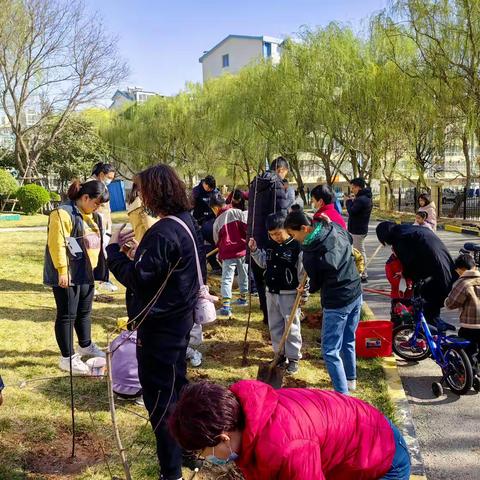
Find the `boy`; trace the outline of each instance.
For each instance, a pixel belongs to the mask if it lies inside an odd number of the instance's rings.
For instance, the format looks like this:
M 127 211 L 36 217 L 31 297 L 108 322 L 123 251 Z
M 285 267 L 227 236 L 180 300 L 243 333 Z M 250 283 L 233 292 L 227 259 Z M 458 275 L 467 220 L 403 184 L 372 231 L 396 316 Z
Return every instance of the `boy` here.
M 270 239 L 265 250 L 257 248 L 257 243 L 252 237 L 249 241 L 249 246 L 253 259 L 261 269 L 265 269 L 265 281 L 267 289 L 266 295 L 268 315 L 268 323 L 274 351 L 276 352 L 295 301 L 297 290 L 304 272 L 300 244 L 290 236 L 284 227 L 285 215 L 281 213 L 274 213 L 267 216 L 266 225 Z M 291 375 L 298 373 L 298 363 L 301 357 L 301 351 L 302 341 L 300 325 L 300 309 L 298 309 L 285 345 L 285 350 L 280 362 L 287 365 L 286 374 Z
M 210 200 L 210 206 L 217 218 L 213 225 L 213 239 L 218 248 L 218 256 L 222 263 L 222 279 L 221 284 L 222 306 L 218 313 L 219 316 L 228 317 L 232 316 L 231 304 L 232 294 L 232 287 L 235 271 L 237 269 L 240 292 L 240 298 L 235 301 L 233 305 L 240 306 L 244 306 L 248 305 L 247 297 L 248 289 L 248 278 L 247 265 L 245 261 L 246 249 L 247 212 L 233 207 L 232 205 L 226 205 L 225 199 L 219 193 L 212 196 Z
M 427 212 L 418 210 L 416 213 L 415 221 L 414 226 L 419 226 L 427 228 L 433 231 L 433 229 L 431 225 L 427 222 L 428 214 Z
M 480 272 L 477 270 L 475 262 L 472 256 L 468 254 L 461 254 L 454 260 L 455 269 L 460 278 L 454 283 L 451 291 L 445 301 L 445 307 L 449 309 L 460 309 L 460 328 L 458 332 L 459 336 L 468 340 L 476 344 L 476 348 L 472 349 L 471 353 L 478 353 L 480 346 Z M 473 359 L 477 365 L 477 376 L 478 374 L 478 358 Z

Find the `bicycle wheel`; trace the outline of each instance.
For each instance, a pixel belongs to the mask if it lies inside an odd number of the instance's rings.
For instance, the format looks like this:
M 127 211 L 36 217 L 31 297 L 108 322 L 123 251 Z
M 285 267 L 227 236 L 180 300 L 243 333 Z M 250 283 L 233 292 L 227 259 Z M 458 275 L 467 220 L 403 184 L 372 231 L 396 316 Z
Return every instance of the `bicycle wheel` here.
M 415 325 L 411 324 L 407 324 L 405 325 L 400 325 L 394 328 L 392 338 L 392 346 L 394 353 L 404 360 L 411 361 L 419 361 L 427 358 L 430 354 L 430 348 L 423 332 L 418 332 L 415 343 L 411 342 L 415 332 Z
M 471 363 L 466 353 L 463 349 L 450 347 L 445 350 L 444 354 L 448 364 L 447 368 L 443 370 L 445 381 L 451 390 L 457 394 L 462 395 L 468 392 L 472 388 L 473 382 L 473 373 Z

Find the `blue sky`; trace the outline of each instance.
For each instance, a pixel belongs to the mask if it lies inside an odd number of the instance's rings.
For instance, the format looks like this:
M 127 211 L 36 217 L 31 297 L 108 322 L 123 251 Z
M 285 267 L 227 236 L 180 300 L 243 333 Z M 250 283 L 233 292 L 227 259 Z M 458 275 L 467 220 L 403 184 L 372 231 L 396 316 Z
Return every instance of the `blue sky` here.
M 184 87 L 186 81 L 201 81 L 201 65 L 198 60 L 204 50 L 209 49 L 229 34 L 264 35 L 283 37 L 295 34 L 303 24 L 312 27 L 325 25 L 334 20 L 350 24 L 355 28 L 361 28 L 362 21 L 386 5 L 387 0 L 242 0 L 236 1 L 222 0 L 86 0 L 87 9 L 100 13 L 107 31 L 119 37 L 119 52 L 130 66 L 131 74 L 125 85 L 135 85 L 166 95 L 174 94 Z

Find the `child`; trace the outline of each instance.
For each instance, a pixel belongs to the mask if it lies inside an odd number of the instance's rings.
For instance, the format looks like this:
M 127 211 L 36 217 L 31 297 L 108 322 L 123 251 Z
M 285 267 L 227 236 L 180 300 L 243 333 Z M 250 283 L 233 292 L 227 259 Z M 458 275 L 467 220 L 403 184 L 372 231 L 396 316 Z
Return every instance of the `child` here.
M 297 290 L 304 272 L 300 244 L 290 236 L 284 227 L 285 217 L 282 213 L 274 213 L 267 216 L 266 225 L 270 239 L 265 251 L 257 248 L 256 242 L 252 237 L 249 241 L 249 247 L 252 253 L 253 260 L 262 268 L 266 268 L 265 279 L 267 290 L 266 294 L 268 314 L 268 323 L 274 351 L 276 352 L 295 301 Z M 300 326 L 300 309 L 298 309 L 285 345 L 285 351 L 280 361 L 284 364 L 288 362 L 286 373 L 292 375 L 298 373 L 298 363 L 301 356 L 302 340 Z
M 477 270 L 475 262 L 472 256 L 468 254 L 462 254 L 455 259 L 454 263 L 456 271 L 460 277 L 453 285 L 452 289 L 445 301 L 445 307 L 449 309 L 460 309 L 460 323 L 461 327 L 458 332 L 459 336 L 471 341 L 476 344 L 476 348 L 472 349 L 472 353 L 476 353 L 480 347 L 480 272 Z
M 420 210 L 416 212 L 415 222 L 414 224 L 415 226 L 419 226 L 427 228 L 433 231 L 432 225 L 427 221 L 428 215 L 429 214 L 425 211 Z
M 218 248 L 218 256 L 222 263 L 222 280 L 221 285 L 222 307 L 218 312 L 219 316 L 231 317 L 232 313 L 231 307 L 232 291 L 232 286 L 236 269 L 238 274 L 238 280 L 240 291 L 240 298 L 235 301 L 233 305 L 240 306 L 244 306 L 248 305 L 247 297 L 248 289 L 248 276 L 247 265 L 245 261 L 246 251 L 247 212 L 233 207 L 232 205 L 226 205 L 225 199 L 218 193 L 211 196 L 210 203 L 211 208 L 217 217 L 213 225 L 213 239 Z
M 4 388 L 4 384 L 1 375 L 0 378 L 0 406 L 2 405 L 3 401 L 3 397 L 2 392 Z
M 410 476 L 410 460 L 407 446 L 400 432 L 379 410 L 359 399 L 331 391 L 302 388 L 284 388 L 276 390 L 264 383 L 253 380 L 243 380 L 228 388 L 208 382 L 192 383 L 184 388 L 169 421 L 169 427 L 173 436 L 183 448 L 189 451 L 197 451 L 211 463 L 221 465 L 235 462 L 246 480 L 271 480 L 275 479 L 302 480 L 370 480 L 377 479 L 408 480 Z

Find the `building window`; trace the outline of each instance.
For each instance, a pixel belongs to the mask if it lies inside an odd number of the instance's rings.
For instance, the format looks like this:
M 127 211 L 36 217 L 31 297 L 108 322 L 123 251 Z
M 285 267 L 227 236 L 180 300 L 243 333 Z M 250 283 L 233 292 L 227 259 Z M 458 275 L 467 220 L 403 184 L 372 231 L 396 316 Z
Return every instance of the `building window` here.
M 266 58 L 270 58 L 272 54 L 272 46 L 270 42 L 264 42 L 264 57 Z
M 222 56 L 222 68 L 230 67 L 229 66 L 229 54 L 226 54 Z

